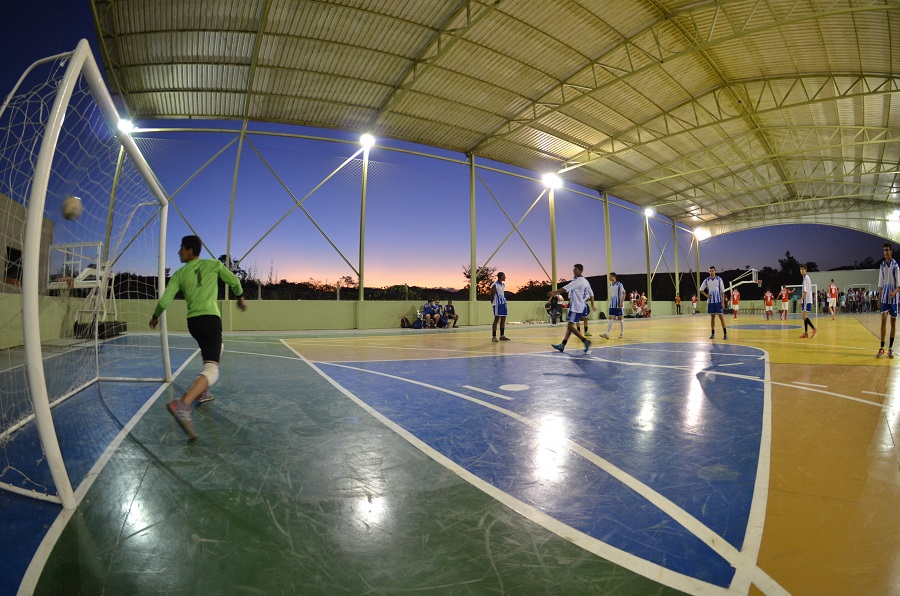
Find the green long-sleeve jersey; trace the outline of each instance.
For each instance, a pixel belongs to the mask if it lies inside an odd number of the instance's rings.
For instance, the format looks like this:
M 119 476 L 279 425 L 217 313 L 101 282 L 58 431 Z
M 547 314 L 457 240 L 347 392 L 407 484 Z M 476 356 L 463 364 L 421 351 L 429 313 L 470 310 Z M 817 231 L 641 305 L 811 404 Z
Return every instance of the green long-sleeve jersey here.
M 222 280 L 231 287 L 236 296 L 241 296 L 243 292 L 240 280 L 219 261 L 212 259 L 193 259 L 177 270 L 170 280 L 154 311 L 153 317 L 158 318 L 177 294 L 179 290 L 183 292 L 187 307 L 187 318 L 203 315 L 212 315 L 221 316 L 218 306 L 218 279 Z

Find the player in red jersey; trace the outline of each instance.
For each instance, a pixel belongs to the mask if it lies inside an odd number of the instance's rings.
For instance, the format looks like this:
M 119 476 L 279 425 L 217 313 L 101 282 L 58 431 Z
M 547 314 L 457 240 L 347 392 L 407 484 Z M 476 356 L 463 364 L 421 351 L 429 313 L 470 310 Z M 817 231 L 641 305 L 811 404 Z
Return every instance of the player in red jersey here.
M 832 316 L 832 320 L 835 320 L 836 307 L 838 295 L 838 288 L 834 282 L 834 279 L 832 279 L 828 287 L 828 303 Z
M 764 296 L 765 310 L 765 317 L 768 321 L 770 314 L 774 320 L 774 316 L 773 305 L 775 296 L 770 290 L 767 286 Z
M 785 321 L 788 319 L 789 299 L 792 291 L 785 286 L 782 286 L 779 296 L 781 303 L 780 319 Z
M 731 306 L 733 310 L 733 319 L 737 321 L 739 310 L 740 297 L 741 297 L 740 293 L 737 289 L 733 289 L 731 293 Z

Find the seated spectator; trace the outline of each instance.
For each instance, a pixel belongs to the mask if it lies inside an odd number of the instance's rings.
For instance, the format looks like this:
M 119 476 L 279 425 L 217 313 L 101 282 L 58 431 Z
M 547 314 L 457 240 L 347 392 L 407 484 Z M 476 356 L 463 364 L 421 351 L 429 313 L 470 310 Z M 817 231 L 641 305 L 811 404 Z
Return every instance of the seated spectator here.
M 423 317 L 426 328 L 436 328 L 439 317 L 438 313 L 434 305 L 434 299 L 429 299 L 423 308 Z
M 455 308 L 452 299 L 448 299 L 447 305 L 444 308 L 444 316 L 448 323 L 452 320 L 452 328 L 458 328 L 457 322 L 459 317 L 455 312 Z
M 448 328 L 448 320 L 445 315 L 444 308 L 440 303 L 439 299 L 434 300 L 436 316 L 437 316 L 436 326 L 440 328 Z
M 562 319 L 562 307 L 560 303 L 558 295 L 553 295 L 545 305 L 545 310 L 550 317 L 551 326 L 555 326 L 558 320 Z

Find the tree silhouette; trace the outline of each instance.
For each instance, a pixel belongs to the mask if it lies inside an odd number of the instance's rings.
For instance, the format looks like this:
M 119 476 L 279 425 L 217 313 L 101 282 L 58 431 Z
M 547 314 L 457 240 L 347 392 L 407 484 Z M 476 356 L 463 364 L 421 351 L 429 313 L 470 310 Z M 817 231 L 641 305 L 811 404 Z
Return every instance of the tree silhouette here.
M 476 295 L 490 295 L 490 289 L 497 271 L 496 267 L 481 266 L 477 269 L 476 276 Z M 470 265 L 463 265 L 463 275 L 466 280 L 471 280 L 471 269 Z M 471 281 L 463 289 L 468 290 L 471 284 Z

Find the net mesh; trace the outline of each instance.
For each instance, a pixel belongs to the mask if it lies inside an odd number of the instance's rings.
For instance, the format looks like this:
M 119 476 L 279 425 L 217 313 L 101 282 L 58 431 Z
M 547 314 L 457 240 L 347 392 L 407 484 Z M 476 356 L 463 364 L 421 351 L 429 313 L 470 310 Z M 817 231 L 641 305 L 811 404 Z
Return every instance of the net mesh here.
M 58 405 L 101 378 L 163 378 L 159 334 L 133 332 L 145 331 L 157 294 L 158 249 L 160 228 L 159 205 L 104 119 L 84 79 L 79 77 L 65 112 L 65 117 L 55 148 L 43 214 L 40 247 L 39 315 L 46 390 L 51 406 Z M 32 399 L 35 393 L 26 380 L 21 299 L 25 224 L 38 154 L 44 139 L 49 116 L 68 58 L 40 63 L 29 72 L 0 115 L 0 246 L 4 275 L 0 289 L 0 477 L 0 482 L 27 490 L 53 494 L 52 484 L 34 428 Z M 80 198 L 84 210 L 77 218 L 67 219 L 62 214 L 63 201 L 72 196 Z

